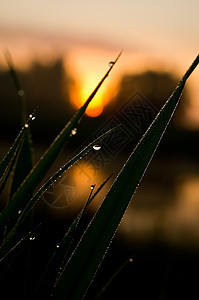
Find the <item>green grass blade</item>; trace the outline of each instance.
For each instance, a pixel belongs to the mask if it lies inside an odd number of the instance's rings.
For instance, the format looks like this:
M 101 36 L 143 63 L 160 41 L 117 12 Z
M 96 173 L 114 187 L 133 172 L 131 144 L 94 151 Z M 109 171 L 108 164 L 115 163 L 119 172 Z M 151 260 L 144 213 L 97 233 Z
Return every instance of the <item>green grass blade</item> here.
M 2 258 L 16 242 L 16 238 L 19 234 L 20 237 L 20 232 L 23 227 L 24 223 L 28 217 L 31 212 L 33 207 L 37 201 L 38 201 L 41 196 L 50 186 L 53 183 L 68 169 L 86 155 L 92 149 L 95 144 L 102 142 L 102 140 L 112 133 L 113 131 L 117 130 L 118 126 L 115 127 L 109 130 L 96 139 L 87 146 L 83 148 L 80 152 L 61 168 L 44 184 L 32 198 L 27 205 L 23 211 L 19 210 L 20 212 L 20 216 L 18 213 L 18 219 L 16 224 L 4 240 L 0 248 L 0 258 Z
M 11 189 L 13 180 L 13 176 L 15 169 L 17 160 L 19 156 L 19 154 L 23 144 L 23 140 L 21 138 L 21 142 L 18 145 L 16 150 L 11 159 L 9 166 L 6 170 L 5 174 L 4 175 L 1 179 L 0 186 L 0 194 L 1 200 L 3 197 L 3 201 L 5 201 L 5 197 L 7 198 L 6 203 L 8 203 L 10 198 Z M 5 191 L 6 188 L 6 193 Z M 3 192 L 3 196 L 2 194 Z
M 7 264 L 11 264 L 11 262 L 13 259 L 13 255 L 16 255 L 16 253 L 13 253 L 20 247 L 22 247 L 24 241 L 25 241 L 33 236 L 34 236 L 35 233 L 38 228 L 41 224 L 40 224 L 36 226 L 30 231 L 25 235 L 17 242 L 14 245 L 10 250 L 6 252 L 6 254 L 2 257 L 0 259 L 0 263 L 4 263 L 6 262 Z
M 89 205 L 98 194 L 102 189 L 105 185 L 110 179 L 113 175 L 113 173 L 109 176 L 108 177 L 102 184 L 101 184 L 97 190 L 90 199 L 87 204 L 87 207 Z
M 99 299 L 103 300 L 105 295 L 106 291 L 109 287 L 113 281 L 120 273 L 128 264 L 133 262 L 133 259 L 131 258 L 127 260 L 126 260 L 115 272 L 106 283 L 95 297 L 93 300 L 101 300 Z
M 44 294 L 47 297 L 51 295 L 53 288 L 54 285 L 60 274 L 60 270 L 62 269 L 65 264 L 65 260 L 73 240 L 74 234 L 77 227 L 87 207 L 91 202 L 91 198 L 93 191 L 93 189 L 91 189 L 89 196 L 85 205 L 81 210 L 67 231 L 63 238 L 56 246 L 57 247 L 50 260 L 42 276 L 39 281 L 39 283 L 36 289 L 36 298 L 37 298 Z
M 199 55 L 197 57 L 182 79 L 173 93 L 156 117 L 130 156 L 117 177 L 96 214 L 82 237 L 76 249 L 71 257 L 56 286 L 55 287 L 53 299 L 82 299 L 86 292 L 103 258 L 127 207 L 147 168 L 164 133 L 175 110 L 187 79 L 199 63 Z
M 64 268 L 65 264 L 65 258 L 67 255 L 73 240 L 74 234 L 84 213 L 86 209 L 94 199 L 109 180 L 112 176 L 112 173 L 100 186 L 94 194 L 94 189 L 95 185 L 93 185 L 86 203 L 77 216 L 69 228 L 61 241 L 57 246 L 56 250 L 53 254 L 42 276 L 36 289 L 36 296 L 38 297 L 41 295 L 45 294 L 46 296 L 51 295 L 53 287 L 53 286 L 58 279 L 60 275 L 60 270 Z
M 76 112 L 72 118 L 66 125 L 47 150 L 23 182 L 17 192 L 13 195 L 12 200 L 6 208 L 2 213 L 0 217 L 0 227 L 4 226 L 8 219 L 17 219 L 17 212 L 25 207 L 32 196 L 34 191 L 49 169 L 54 162 L 58 155 L 65 145 L 69 139 L 71 135 L 71 131 L 76 128 L 88 106 L 91 101 L 107 77 L 121 54 L 121 52 L 114 62 L 114 64 L 110 66 L 108 70 L 87 100 L 83 106 Z
M 32 157 L 32 139 L 31 135 L 30 130 L 28 127 L 24 134 L 24 142 L 20 152 L 18 158 L 12 183 L 11 192 L 11 197 L 17 189 L 28 174 L 32 168 L 33 164 Z M 5 51 L 5 56 L 15 88 L 21 109 L 20 108 L 21 114 L 21 124 L 24 124 L 27 118 L 27 109 L 25 93 L 20 82 L 17 72 L 14 67 L 14 66 L 11 55 L 10 55 L 9 51 Z
M 44 294 L 44 290 L 45 291 L 45 295 L 51 294 L 53 286 L 58 278 L 60 272 L 60 268 L 61 270 L 65 264 L 65 258 L 71 245 L 74 234 L 77 227 L 86 209 L 102 189 L 109 180 L 111 178 L 112 174 L 100 185 L 100 186 L 94 194 L 94 189 L 95 185 L 93 185 L 93 187 L 90 192 L 89 196 L 85 205 L 81 210 L 69 228 L 61 241 L 57 246 L 56 250 L 53 254 L 41 279 L 40 280 L 36 290 L 36 295 Z
M 64 259 L 72 242 L 75 230 L 77 227 L 86 209 L 90 204 L 105 185 L 108 182 L 112 175 L 110 175 L 100 186 L 94 194 L 94 189 L 95 185 L 93 185 L 93 187 L 90 192 L 89 196 L 84 207 L 81 210 L 66 233 L 61 241 L 58 245 L 58 247 L 54 253 L 44 274 L 40 283 L 42 286 L 42 282 L 49 282 L 49 279 L 46 278 L 49 276 L 54 278 L 54 284 L 57 277 L 58 272 L 60 272 L 60 266 L 63 270 Z M 57 268 L 57 272 L 53 272 L 52 270 L 56 270 L 54 269 Z
M 28 138 L 29 135 L 26 130 L 24 137 L 24 141 L 21 149 L 17 158 L 17 161 L 13 178 L 13 179 L 10 196 L 11 195 L 12 197 L 13 195 L 19 187 L 23 181 L 29 173 L 32 168 L 32 151 L 30 147 L 29 136 Z
M 10 53 L 7 49 L 4 54 L 5 54 L 5 58 L 9 67 L 10 74 L 14 84 L 17 96 L 18 97 L 21 108 L 20 110 L 21 112 L 21 123 L 24 124 L 27 118 L 27 107 L 26 102 L 25 93 L 22 87 L 17 73 L 14 67 L 13 61 Z
M 10 148 L 7 153 L 1 161 L 0 164 L 0 179 L 3 176 L 12 159 L 13 156 L 19 145 L 24 134 L 24 133 L 27 129 L 24 125 L 20 131 L 14 142 Z M 32 120 L 32 117 L 29 117 L 25 123 L 25 124 L 29 125 Z M 35 112 L 34 113 L 33 111 L 32 116 L 34 116 Z
M 20 220 L 19 218 L 18 223 L 24 221 L 27 216 L 28 215 L 35 204 L 43 194 L 52 184 L 56 182 L 59 177 L 67 170 L 71 167 L 86 155 L 89 153 L 89 152 L 93 147 L 95 145 L 102 142 L 106 137 L 116 130 L 117 130 L 120 125 L 118 125 L 113 128 L 107 131 L 92 142 L 87 146 L 83 148 L 80 152 L 67 163 L 57 171 L 54 175 L 49 178 L 37 192 L 32 198 L 28 204 L 21 215 Z M 107 180 L 103 185 L 108 181 L 109 180 Z

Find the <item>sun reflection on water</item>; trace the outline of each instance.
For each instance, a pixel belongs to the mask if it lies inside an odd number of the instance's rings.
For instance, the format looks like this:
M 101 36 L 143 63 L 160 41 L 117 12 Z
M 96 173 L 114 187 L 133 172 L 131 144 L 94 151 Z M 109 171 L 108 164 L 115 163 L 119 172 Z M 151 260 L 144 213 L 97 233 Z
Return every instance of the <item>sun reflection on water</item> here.
M 129 241 L 134 240 L 141 242 L 149 240 L 155 237 L 176 245 L 188 245 L 191 247 L 199 247 L 198 241 L 199 235 L 199 175 L 194 173 L 189 173 L 182 175 L 175 179 L 176 185 L 175 183 L 172 199 L 168 199 L 169 201 L 162 207 L 157 205 L 157 206 L 150 209 L 149 206 L 138 209 L 132 205 L 128 209 L 121 224 L 120 231 L 123 237 Z M 142 194 L 147 202 L 147 195 L 151 192 L 145 189 L 144 194 Z M 164 193 L 163 189 L 159 195 L 160 199 Z M 155 182 L 151 187 L 152 190 L 155 186 Z M 165 190 L 169 188 L 169 186 L 165 186 Z M 139 202 L 139 191 L 137 199 Z

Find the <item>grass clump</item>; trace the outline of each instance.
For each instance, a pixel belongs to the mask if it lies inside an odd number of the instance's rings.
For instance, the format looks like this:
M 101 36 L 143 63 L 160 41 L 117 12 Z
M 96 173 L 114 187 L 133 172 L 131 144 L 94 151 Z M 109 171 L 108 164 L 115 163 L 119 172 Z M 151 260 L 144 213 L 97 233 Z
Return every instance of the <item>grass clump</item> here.
M 98 210 L 72 252 L 70 249 L 75 232 L 87 207 L 109 178 L 101 186 L 93 196 L 93 188 L 84 207 L 80 212 L 67 231 L 53 253 L 43 273 L 38 275 L 38 281 L 32 294 L 35 299 L 40 295 L 54 299 L 83 299 L 96 273 L 130 201 L 143 176 L 174 113 L 187 80 L 199 62 L 199 55 L 193 62 L 170 97 L 155 118 L 127 160 L 114 182 Z M 24 94 L 9 55 L 7 59 L 19 99 L 21 101 L 23 126 L 16 139 L 3 159 L 0 164 L 0 170 L 1 184 L 0 189 L 1 195 L 7 193 L 7 203 L 0 216 L 0 226 L 2 234 L 2 239 L 0 249 L 0 263 L 11 265 L 17 249 L 23 247 L 24 241 L 31 237 L 33 232 L 40 229 L 32 226 L 30 221 L 34 206 L 44 193 L 59 177 L 88 153 L 91 149 L 114 131 L 121 130 L 118 126 L 109 130 L 85 147 L 53 175 L 39 188 L 40 183 L 56 159 L 60 152 L 72 136 L 71 132 L 78 126 L 88 106 L 119 58 L 120 54 L 110 65 L 108 70 L 105 74 L 83 106 L 75 113 L 40 159 L 37 164 L 32 167 L 31 150 L 31 138 L 29 126 L 35 116 L 35 112 L 27 117 L 25 106 Z M 24 165 L 28 166 L 25 173 L 20 172 Z

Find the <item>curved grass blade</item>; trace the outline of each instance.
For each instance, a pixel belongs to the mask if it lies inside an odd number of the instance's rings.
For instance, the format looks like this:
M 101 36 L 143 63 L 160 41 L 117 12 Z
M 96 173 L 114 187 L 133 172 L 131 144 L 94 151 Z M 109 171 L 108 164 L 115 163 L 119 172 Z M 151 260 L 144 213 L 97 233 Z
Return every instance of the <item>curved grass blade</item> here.
M 199 63 L 199 54 L 193 63 L 183 77 L 179 84 L 158 114 L 130 156 L 112 185 L 103 202 L 87 229 L 81 239 L 76 249 L 69 260 L 67 265 L 55 287 L 53 299 L 82 299 L 86 292 L 103 258 L 127 207 L 147 168 L 166 129 L 170 121 L 179 101 L 182 92 L 187 79 Z
M 63 267 L 65 264 L 65 258 L 67 254 L 73 239 L 74 233 L 86 209 L 109 180 L 111 178 L 112 174 L 100 185 L 100 186 L 94 194 L 93 195 L 95 185 L 93 185 L 93 187 L 90 192 L 89 196 L 85 205 L 81 210 L 66 233 L 61 241 L 57 246 L 56 250 L 53 254 L 47 266 L 45 271 L 40 280 L 36 290 L 36 296 L 40 296 L 45 294 L 46 297 L 52 293 L 52 289 L 55 283 L 59 276 L 60 270 L 64 268 Z
M 15 152 L 12 157 L 8 168 L 7 169 L 4 175 L 1 179 L 0 190 L 0 196 L 2 199 L 2 193 L 4 194 L 6 188 L 6 196 L 7 200 L 6 202 L 7 204 L 10 198 L 10 192 L 12 184 L 13 176 L 16 165 L 17 158 L 19 157 L 19 154 L 23 144 L 23 140 L 22 138 L 18 145 Z M 7 188 L 8 186 L 9 184 L 9 188 Z
M 89 152 L 93 147 L 95 145 L 102 142 L 102 140 L 106 138 L 109 135 L 116 130 L 117 130 L 120 125 L 118 125 L 113 128 L 107 131 L 92 142 L 87 146 L 83 148 L 80 152 L 67 163 L 57 171 L 54 175 L 49 178 L 37 192 L 32 198 L 24 210 L 18 223 L 24 221 L 27 216 L 30 212 L 33 207 L 39 199 L 43 194 L 52 184 L 56 182 L 59 177 L 67 170 L 71 167 L 86 155 L 89 153 Z M 104 184 L 103 182 L 103 185 L 107 182 L 109 178 L 108 178 Z M 94 196 L 91 198 L 94 198 L 95 194 Z
M 107 289 L 108 289 L 112 282 L 120 273 L 128 264 L 133 262 L 133 259 L 131 258 L 129 259 L 127 259 L 115 272 L 107 282 L 102 288 L 99 292 L 95 297 L 94 300 L 101 300 L 99 299 L 103 300 L 104 298 L 105 293 Z
M 28 174 L 32 168 L 32 148 L 30 148 L 29 135 L 26 130 L 24 137 L 24 141 L 21 149 L 20 150 L 19 155 L 18 155 L 14 173 L 13 178 L 10 196 L 12 197 L 13 195 L 19 187 Z
M 105 185 L 110 179 L 113 175 L 113 173 L 109 176 L 108 177 L 102 184 L 101 184 L 97 190 L 90 199 L 90 200 L 87 205 L 89 205 L 97 195 L 102 189 Z
M 29 126 L 30 122 L 31 122 L 34 115 L 35 115 L 35 111 L 31 114 L 31 118 L 29 115 L 29 117 L 25 123 L 25 124 L 20 131 L 14 142 L 7 153 L 1 161 L 0 164 L 0 179 L 3 176 L 6 170 L 10 163 L 13 156 L 21 141 L 22 136 L 23 136 L 25 131 L 27 130 L 27 126 Z
M 14 245 L 4 256 L 0 258 L 0 262 L 1 264 L 3 260 L 5 262 L 8 263 L 8 259 L 10 261 L 12 261 L 13 256 L 13 252 L 15 252 L 21 245 L 22 247 L 23 242 L 29 238 L 31 238 L 38 228 L 41 224 L 40 224 L 36 226 L 24 236 L 17 242 Z
M 68 169 L 77 162 L 83 157 L 92 149 L 94 145 L 100 142 L 106 137 L 114 131 L 118 129 L 119 125 L 117 125 L 117 126 L 109 130 L 96 139 L 91 143 L 87 146 L 85 147 L 73 158 L 61 168 L 42 186 L 29 202 L 23 211 L 19 210 L 20 212 L 20 217 L 18 213 L 18 219 L 16 224 L 4 240 L 0 248 L 0 258 L 4 256 L 6 254 L 16 241 L 16 237 L 21 234 L 20 233 L 20 229 L 22 228 L 25 221 L 31 212 L 33 207 L 37 201 L 38 201 L 41 196 L 50 186 L 53 183 Z
M 61 241 L 61 242 L 56 245 L 56 249 L 51 258 L 42 276 L 36 289 L 36 297 L 41 297 L 39 296 L 45 295 L 45 297 L 49 297 L 52 293 L 53 287 L 57 279 L 60 275 L 60 271 L 63 267 L 64 264 L 65 266 L 65 260 L 73 240 L 74 234 L 81 219 L 87 207 L 91 202 L 91 197 L 93 193 L 94 187 L 90 192 L 89 196 L 85 205 L 81 210 L 69 228 Z
M 18 97 L 21 108 L 21 123 L 24 124 L 27 118 L 27 108 L 26 104 L 25 93 L 22 87 L 17 73 L 14 67 L 13 61 L 10 52 L 7 50 L 4 52 L 5 58 L 9 67 L 9 70 L 14 84 L 17 96 Z
M 27 129 L 24 134 L 24 142 L 18 157 L 17 163 L 15 168 L 15 172 L 13 177 L 11 189 L 11 197 L 17 189 L 28 174 L 32 168 L 33 163 L 32 156 L 32 139 L 30 131 L 30 130 L 27 126 Z M 15 88 L 19 103 L 21 107 L 20 112 L 21 110 L 21 124 L 24 124 L 27 118 L 27 109 L 25 93 L 22 87 L 17 73 L 14 67 L 13 61 L 11 56 L 8 50 L 5 53 L 5 57 L 10 70 L 10 72 Z
M 8 219 L 17 219 L 17 211 L 24 209 L 28 202 L 31 198 L 34 191 L 46 173 L 54 162 L 58 155 L 65 145 L 69 139 L 71 135 L 71 131 L 76 128 L 88 106 L 91 101 L 105 80 L 108 76 L 114 65 L 117 61 L 121 54 L 121 52 L 112 65 L 111 65 L 106 73 L 94 90 L 85 103 L 74 115 L 70 121 L 66 125 L 60 133 L 55 139 L 47 150 L 23 182 L 19 188 L 13 196 L 11 201 L 3 212 L 0 217 L 0 227 L 6 224 Z

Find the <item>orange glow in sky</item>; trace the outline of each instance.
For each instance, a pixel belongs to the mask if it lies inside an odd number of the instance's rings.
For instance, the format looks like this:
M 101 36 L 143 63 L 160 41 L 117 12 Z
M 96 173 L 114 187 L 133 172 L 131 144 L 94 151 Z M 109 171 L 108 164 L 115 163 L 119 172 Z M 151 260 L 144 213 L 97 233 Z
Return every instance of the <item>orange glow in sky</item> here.
M 78 108 L 82 106 L 90 95 L 97 84 L 99 80 L 99 79 L 96 78 L 96 74 L 85 74 L 87 75 L 82 81 L 79 85 L 77 93 L 75 93 L 74 97 L 72 94 L 72 101 L 74 105 L 75 103 L 76 108 Z M 105 94 L 106 92 L 104 87 L 102 86 L 89 105 L 86 111 L 86 114 L 91 117 L 95 117 L 99 116 L 102 112 L 104 107 L 105 101 Z
M 76 198 L 78 201 L 72 202 L 69 208 L 72 212 L 72 210 L 77 210 L 84 205 L 87 198 L 91 190 L 91 185 L 96 185 L 95 191 L 109 175 L 104 171 L 98 169 L 93 165 L 91 161 L 80 161 L 77 165 L 72 168 L 70 173 L 77 187 L 77 191 Z M 108 191 L 109 187 L 109 184 L 105 186 L 93 202 L 89 205 L 89 209 L 97 208 L 101 202 L 104 196 Z
M 57 37 L 52 35 L 39 34 L 35 32 L 29 33 L 20 30 L 15 32 L 14 30 L 2 30 L 0 40 L 0 45 L 3 50 L 8 48 L 13 58 L 14 63 L 17 69 L 28 68 L 34 60 L 38 60 L 43 63 L 47 63 L 56 58 L 63 57 L 66 62 L 66 72 L 75 80 L 76 88 L 71 91 L 71 101 L 77 109 L 85 102 L 108 69 L 108 63 L 116 58 L 118 54 L 123 47 L 123 43 L 118 46 L 108 46 L 104 43 L 99 44 L 86 40 L 82 42 L 78 37 L 74 40 L 66 39 L 61 35 Z M 177 44 L 179 48 L 173 49 L 176 43 L 169 43 L 173 47 L 168 48 L 168 43 L 160 43 L 160 39 L 156 44 L 154 38 L 153 51 L 148 47 L 128 48 L 123 51 L 122 55 L 108 78 L 107 78 L 87 109 L 86 114 L 92 117 L 97 117 L 102 113 L 105 106 L 116 94 L 118 84 L 123 75 L 138 73 L 148 70 L 167 71 L 175 74 L 181 77 L 193 60 L 197 54 L 198 47 L 189 48 L 185 51 L 181 51 L 181 43 Z M 186 123 L 188 127 L 199 128 L 199 105 L 198 68 L 192 75 L 187 84 L 189 88 L 191 99 L 191 104 L 187 113 L 187 118 Z M 5 59 L 2 52 L 0 55 L 0 65 L 5 65 Z M 153 37 L 151 37 L 151 44 L 153 41 Z
M 118 53 L 116 52 L 112 52 L 110 53 L 104 50 L 90 47 L 92 48 L 87 47 L 80 47 L 74 51 L 69 55 L 69 59 L 66 58 L 66 69 L 68 68 L 72 71 L 72 75 L 76 80 L 76 86 L 71 92 L 71 96 L 72 104 L 77 108 L 81 107 L 85 102 L 98 84 L 108 70 L 109 68 L 109 61 L 114 61 Z M 86 114 L 91 117 L 96 117 L 100 115 L 103 111 L 105 105 L 109 102 L 111 97 L 114 96 L 114 91 L 117 91 L 116 85 L 117 87 L 118 77 L 121 75 L 118 69 L 119 60 L 116 65 L 111 71 L 110 76 L 108 76 L 94 97 L 86 110 Z

